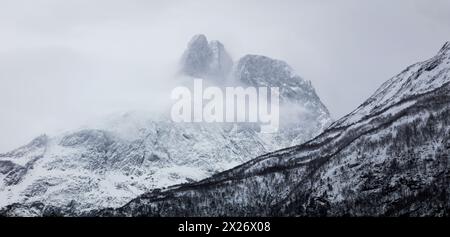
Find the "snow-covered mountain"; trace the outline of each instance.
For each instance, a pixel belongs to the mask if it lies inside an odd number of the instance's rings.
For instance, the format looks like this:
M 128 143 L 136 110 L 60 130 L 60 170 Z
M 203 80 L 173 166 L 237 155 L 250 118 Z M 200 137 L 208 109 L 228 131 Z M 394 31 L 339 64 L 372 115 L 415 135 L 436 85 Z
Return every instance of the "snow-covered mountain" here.
M 44 135 L 37 138 L 28 144 L 10 152 L 0 155 L 0 207 L 15 203 L 43 207 L 51 207 L 78 212 L 107 207 L 119 207 L 137 196 L 154 189 L 176 184 L 194 182 L 243 163 L 254 157 L 264 154 L 295 142 L 305 141 L 320 133 L 322 129 L 330 123 L 329 115 L 310 83 L 297 76 L 286 63 L 264 57 L 265 60 L 247 65 L 242 63 L 246 58 L 263 56 L 247 56 L 240 60 L 237 69 L 232 69 L 233 62 L 222 44 L 217 41 L 208 42 L 205 36 L 197 35 L 190 42 L 181 60 L 181 73 L 189 79 L 200 77 L 220 85 L 229 84 L 237 79 L 249 86 L 255 86 L 258 81 L 263 85 L 279 86 L 283 90 L 292 90 L 288 86 L 294 88 L 296 95 L 289 103 L 308 108 L 298 115 L 298 121 L 288 125 L 296 131 L 294 135 L 287 136 L 287 124 L 279 134 L 262 134 L 252 127 L 238 124 L 174 123 L 165 115 L 152 115 L 137 111 L 114 115 L 95 125 L 90 125 L 52 137 Z M 311 120 L 303 120 L 301 116 L 309 116 Z M 282 81 L 289 84 L 279 84 L 278 79 Z M 285 97 L 291 99 L 290 95 Z
M 40 136 L 27 145 L 8 153 L 0 155 L 0 161 L 2 184 L 0 188 L 2 195 L 1 201 L 3 205 L 13 202 L 27 202 L 40 201 L 57 206 L 75 206 L 81 209 L 89 209 L 94 207 L 122 205 L 134 197 L 150 189 L 202 179 L 218 172 L 242 163 L 248 158 L 265 153 L 268 146 L 251 130 L 238 130 L 236 126 L 225 127 L 217 125 L 185 124 L 147 120 L 133 138 L 124 138 L 112 128 L 107 130 L 85 129 L 54 137 Z M 131 115 L 124 115 L 120 123 L 135 122 Z
M 426 61 L 414 64 L 382 85 L 371 97 L 353 112 L 334 123 L 320 135 L 306 143 L 263 155 L 237 167 L 213 176 L 199 182 L 171 187 L 164 190 L 157 190 L 144 194 L 118 209 L 109 209 L 90 212 L 83 215 L 128 216 L 449 216 L 450 210 L 450 43 L 446 43 L 436 56 Z M 16 215 L 29 207 L 17 205 L 4 210 L 4 215 Z M 56 214 L 40 208 L 38 214 Z M 64 210 L 58 210 L 57 215 L 72 215 Z

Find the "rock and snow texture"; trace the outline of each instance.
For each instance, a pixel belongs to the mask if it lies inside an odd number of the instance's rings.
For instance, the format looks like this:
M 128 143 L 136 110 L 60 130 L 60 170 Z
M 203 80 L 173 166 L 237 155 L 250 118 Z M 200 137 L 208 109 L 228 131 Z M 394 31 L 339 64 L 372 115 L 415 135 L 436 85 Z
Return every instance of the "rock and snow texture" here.
M 9 205 L 32 205 L 28 211 L 17 215 L 31 215 L 35 211 L 43 208 L 47 210 L 62 209 L 78 213 L 94 209 L 109 207 L 119 207 L 137 196 L 156 188 L 161 188 L 171 185 L 194 182 L 243 163 L 250 159 L 290 144 L 294 142 L 298 144 L 320 133 L 330 120 L 327 110 L 320 101 L 310 83 L 297 76 L 286 63 L 264 57 L 259 61 L 260 56 L 246 56 L 238 62 L 238 66 L 233 69 L 233 62 L 222 44 L 217 41 L 208 42 L 205 36 L 197 35 L 191 41 L 182 58 L 182 73 L 193 78 L 201 77 L 220 85 L 225 85 L 236 79 L 240 80 L 239 85 L 256 86 L 278 86 L 283 88 L 283 103 L 289 103 L 308 108 L 309 113 L 303 113 L 305 117 L 310 116 L 311 120 L 302 120 L 297 113 L 290 121 L 296 121 L 291 127 L 278 134 L 261 134 L 251 126 L 245 126 L 238 124 L 173 123 L 166 115 L 155 116 L 136 111 L 115 115 L 100 123 L 52 137 L 44 136 L 38 137 L 30 143 L 13 151 L 0 155 L 0 208 Z M 257 57 L 251 64 L 242 64 L 249 58 Z
M 365 102 L 353 112 L 336 122 L 315 138 L 301 145 L 273 152 L 256 158 L 237 167 L 198 182 L 172 187 L 147 193 L 133 200 L 121 208 L 100 210 L 82 214 L 90 216 L 212 216 L 449 216 L 450 210 L 450 46 L 448 42 L 435 57 L 411 66 L 384 84 Z M 16 205 L 4 210 L 4 215 L 12 215 L 28 210 L 28 206 Z M 41 208 L 37 215 L 56 214 Z M 57 215 L 72 215 L 64 210 L 58 210 Z
M 278 87 L 280 91 L 280 132 L 269 135 L 260 135 L 265 140 L 279 148 L 300 144 L 317 135 L 327 127 L 331 122 L 331 118 L 328 110 L 323 104 L 313 88 L 312 83 L 301 78 L 286 62 L 259 55 L 246 55 L 238 59 L 235 64 L 226 51 L 222 43 L 215 41 L 208 42 L 206 36 L 202 35 L 196 35 L 191 40 L 181 60 L 182 68 L 182 73 L 193 78 L 202 78 L 214 85 L 220 87 L 231 86 L 247 88 L 248 87 L 265 87 L 269 88 L 274 87 Z
M 113 127 L 109 130 L 86 129 L 50 138 L 46 136 L 38 137 L 29 144 L 11 152 L 0 155 L 2 182 L 0 188 L 2 206 L 15 202 L 23 203 L 39 201 L 56 206 L 76 208 L 82 210 L 103 207 L 123 205 L 132 198 L 149 190 L 175 184 L 190 182 L 204 178 L 242 163 L 251 157 L 265 153 L 268 145 L 249 130 L 241 131 L 235 126 L 224 127 L 216 125 L 184 124 L 148 120 L 140 129 L 133 138 L 124 139 Z M 124 126 L 137 120 L 132 113 L 119 117 L 117 122 Z
M 439 87 L 448 82 L 449 73 L 450 69 L 449 62 L 447 57 L 450 53 L 450 43 L 447 42 L 439 51 L 437 55 L 429 60 L 411 65 L 399 74 L 387 81 L 363 104 L 350 114 L 335 122 L 333 126 L 346 126 L 358 121 L 371 113 L 376 113 L 382 111 L 396 103 L 414 95 L 427 93 Z
M 317 95 L 310 81 L 305 80 L 295 73 L 293 69 L 285 62 L 258 55 L 246 55 L 238 61 L 233 73 L 235 82 L 242 85 L 254 87 L 278 87 L 280 95 L 280 132 L 273 135 L 281 142 L 280 147 L 285 147 L 300 144 L 317 135 L 319 131 L 323 131 L 331 122 L 330 114 Z

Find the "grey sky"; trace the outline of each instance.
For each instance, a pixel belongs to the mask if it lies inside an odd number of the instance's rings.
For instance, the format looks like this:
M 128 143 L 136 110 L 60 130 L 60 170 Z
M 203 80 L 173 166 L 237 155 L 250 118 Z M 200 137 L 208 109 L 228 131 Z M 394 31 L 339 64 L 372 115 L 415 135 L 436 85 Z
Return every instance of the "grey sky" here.
M 163 86 L 168 88 L 168 81 L 183 50 L 192 35 L 201 33 L 223 42 L 235 60 L 247 53 L 260 54 L 287 61 L 304 78 L 311 81 L 335 119 L 349 112 L 361 103 L 383 82 L 402 70 L 411 63 L 426 59 L 436 53 L 442 44 L 450 39 L 450 0 L 423 1 L 415 0 L 350 0 L 342 1 L 306 0 L 302 1 L 220 0 L 203 1 L 71 0 L 0 0 L 0 153 L 25 143 L 41 133 L 54 133 L 77 126 L 92 117 L 118 110 L 157 106 Z

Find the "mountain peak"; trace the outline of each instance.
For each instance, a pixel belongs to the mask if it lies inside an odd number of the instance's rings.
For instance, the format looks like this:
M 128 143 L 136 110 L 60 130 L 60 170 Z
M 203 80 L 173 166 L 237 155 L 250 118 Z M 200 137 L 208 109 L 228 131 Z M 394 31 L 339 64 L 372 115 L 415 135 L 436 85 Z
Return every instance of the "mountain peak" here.
M 202 34 L 197 34 L 192 37 L 188 44 L 188 48 L 198 46 L 203 46 L 208 44 L 208 41 L 206 36 Z
M 281 95 L 286 98 L 303 101 L 307 97 L 311 97 L 318 98 L 312 86 L 311 82 L 305 80 L 295 73 L 291 66 L 284 61 L 270 58 L 270 57 L 258 55 L 253 55 L 249 54 L 244 56 L 238 61 L 235 72 L 235 76 L 237 80 L 248 85 L 259 87 L 260 86 L 269 86 L 282 88 Z
M 224 45 L 220 42 L 215 40 L 209 42 L 206 36 L 202 34 L 198 34 L 193 36 L 188 45 L 182 57 L 181 64 L 181 69 L 182 73 L 189 76 L 202 78 L 225 79 L 231 70 L 233 62 L 231 58 L 225 49 Z

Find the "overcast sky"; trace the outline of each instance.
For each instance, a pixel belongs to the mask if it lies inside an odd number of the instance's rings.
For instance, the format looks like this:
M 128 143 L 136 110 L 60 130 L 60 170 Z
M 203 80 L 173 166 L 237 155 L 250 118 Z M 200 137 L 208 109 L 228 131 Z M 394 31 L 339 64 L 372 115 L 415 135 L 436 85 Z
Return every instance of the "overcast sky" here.
M 432 57 L 444 43 L 450 40 L 450 0 L 421 1 L 417 0 L 349 0 L 345 1 L 305 0 L 282 1 L 242 0 L 179 1 L 95 0 L 0 0 L 0 152 L 4 152 L 23 144 L 41 133 L 55 134 L 60 131 L 78 126 L 90 118 L 117 110 L 155 106 L 157 95 L 173 72 L 173 68 L 191 36 L 203 32 L 208 38 L 222 41 L 235 60 L 246 54 L 260 54 L 287 61 L 302 77 L 312 82 L 322 100 L 336 119 L 349 112 L 364 101 L 379 85 L 411 64 Z

